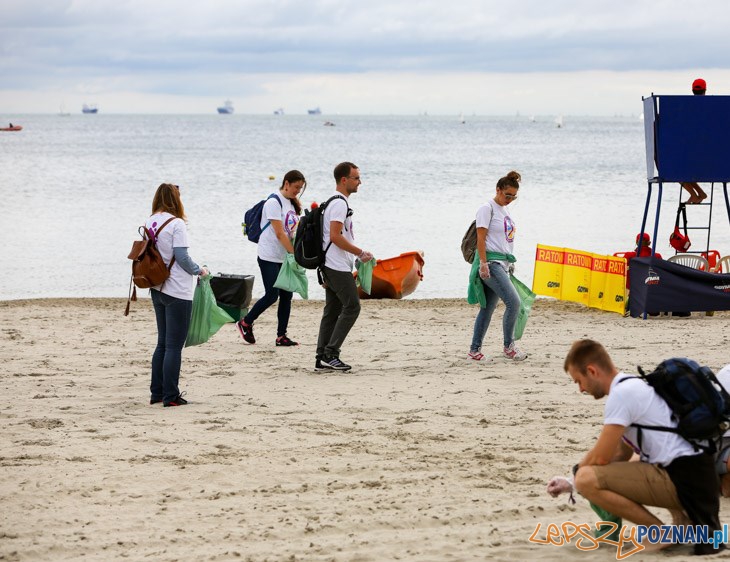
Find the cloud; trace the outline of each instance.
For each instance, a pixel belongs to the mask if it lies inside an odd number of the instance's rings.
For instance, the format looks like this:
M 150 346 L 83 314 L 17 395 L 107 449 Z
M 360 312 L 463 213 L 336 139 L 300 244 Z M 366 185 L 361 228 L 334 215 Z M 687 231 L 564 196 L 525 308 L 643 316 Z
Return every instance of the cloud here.
M 698 68 L 727 69 L 730 38 L 726 5 L 722 0 L 707 0 L 697 10 L 678 0 L 637 1 L 519 0 L 402 1 L 384 0 L 220 0 L 192 3 L 162 0 L 3 0 L 0 21 L 0 69 L 5 87 L 14 91 L 44 90 L 111 92 L 113 88 L 158 95 L 212 96 L 222 91 L 257 95 L 262 76 L 392 75 L 394 79 L 403 74 L 538 74 L 575 72 L 692 71 Z

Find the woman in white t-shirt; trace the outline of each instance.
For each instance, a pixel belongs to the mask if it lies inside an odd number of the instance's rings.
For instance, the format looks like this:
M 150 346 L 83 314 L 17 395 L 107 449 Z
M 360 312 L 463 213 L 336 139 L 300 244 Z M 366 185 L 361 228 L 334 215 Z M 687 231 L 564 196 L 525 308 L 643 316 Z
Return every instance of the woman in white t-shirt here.
M 495 197 L 477 211 L 476 217 L 477 237 L 477 253 L 474 259 L 479 259 L 479 274 L 486 299 L 486 308 L 480 308 L 474 326 L 473 337 L 467 359 L 477 361 L 486 361 L 487 357 L 481 353 L 482 342 L 499 299 L 504 301 L 506 308 L 503 318 L 503 332 L 504 354 L 508 359 L 519 361 L 526 359 L 527 354 L 516 347 L 514 339 L 514 330 L 520 307 L 520 298 L 510 279 L 515 259 L 512 253 L 515 234 L 515 225 L 506 207 L 516 199 L 521 175 L 515 171 L 511 171 L 497 182 Z
M 278 193 L 268 199 L 264 205 L 260 225 L 262 229 L 258 244 L 257 258 L 265 290 L 264 296 L 259 299 L 244 318 L 237 323 L 241 335 L 247 343 L 254 344 L 253 323 L 265 310 L 279 300 L 277 315 L 278 319 L 276 346 L 295 346 L 299 344 L 288 338 L 287 331 L 293 293 L 273 286 L 288 252 L 294 254 L 292 242 L 302 209 L 298 197 L 306 188 L 306 181 L 301 171 L 293 170 L 286 173 Z
M 147 220 L 145 225 L 149 238 L 156 240 L 157 248 L 170 271 L 168 279 L 160 285 L 151 289 L 151 296 L 156 317 L 158 336 L 151 367 L 150 404 L 162 402 L 164 407 L 187 405 L 178 388 L 181 362 L 181 352 L 186 339 L 192 310 L 194 276 L 208 276 L 208 270 L 195 264 L 188 254 L 188 239 L 184 207 L 180 198 L 179 186 L 163 182 L 157 189 L 152 204 L 152 214 Z

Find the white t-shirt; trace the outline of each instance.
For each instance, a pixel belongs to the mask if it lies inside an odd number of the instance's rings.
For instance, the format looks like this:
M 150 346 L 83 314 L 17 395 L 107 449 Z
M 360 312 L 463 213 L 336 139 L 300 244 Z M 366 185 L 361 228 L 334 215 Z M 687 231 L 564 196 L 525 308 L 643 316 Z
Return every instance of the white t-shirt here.
M 676 427 L 677 425 L 671 418 L 671 410 L 664 400 L 642 379 L 624 373 L 620 373 L 613 379 L 605 406 L 604 425 L 620 425 L 625 427 L 624 438 L 638 453 L 638 428 L 629 426 L 633 423 L 666 427 Z M 642 437 L 640 455 L 642 461 L 666 466 L 679 457 L 697 455 L 693 445 L 677 434 L 671 432 L 641 429 Z M 618 382 L 627 378 L 624 382 Z
M 476 228 L 485 228 L 488 230 L 486 242 L 486 248 L 487 252 L 496 252 L 506 254 L 512 254 L 515 235 L 515 225 L 510 216 L 506 206 L 502 206 L 493 200 L 489 200 L 486 204 L 479 208 L 476 215 Z
M 718 380 L 725 390 L 730 393 L 730 364 L 726 365 L 718 372 L 716 376 Z
M 347 199 L 343 194 L 336 192 L 339 197 L 331 201 L 327 206 L 323 215 L 323 250 L 330 244 L 330 225 L 331 221 L 335 221 L 343 223 L 344 227 L 342 233 L 347 240 L 354 244 L 353 222 L 351 216 L 349 216 Z M 353 272 L 355 256 L 332 243 L 327 251 L 326 255 L 325 266 L 334 270 L 340 271 Z
M 157 240 L 157 248 L 168 267 L 174 253 L 173 248 L 178 247 L 189 248 L 188 235 L 185 222 L 181 218 L 176 218 L 164 227 Z M 182 267 L 176 261 L 170 271 L 170 277 L 161 285 L 154 288 L 168 295 L 185 300 L 193 300 L 194 276 L 184 271 Z M 169 212 L 155 214 L 148 218 L 145 224 L 146 228 L 156 234 L 158 228 L 164 224 L 169 218 L 174 217 Z
M 270 220 L 276 220 L 281 221 L 284 231 L 290 240 L 294 237 L 299 218 L 296 213 L 293 205 L 290 200 L 280 194 L 276 194 L 277 197 L 268 199 L 264 205 L 262 212 L 261 225 L 262 230 Z M 259 239 L 257 254 L 260 259 L 271 262 L 279 263 L 283 263 L 286 257 L 287 251 L 277 238 L 273 226 L 270 225 L 263 230 Z

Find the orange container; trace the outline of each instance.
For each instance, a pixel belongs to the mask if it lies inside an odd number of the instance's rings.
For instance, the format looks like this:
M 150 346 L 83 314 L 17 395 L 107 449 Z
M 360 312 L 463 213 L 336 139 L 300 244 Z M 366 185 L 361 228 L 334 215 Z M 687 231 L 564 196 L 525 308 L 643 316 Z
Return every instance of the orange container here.
M 418 250 L 401 254 L 395 257 L 376 261 L 376 265 L 373 269 L 372 290 L 370 295 L 358 288 L 360 298 L 365 299 L 372 298 L 381 299 L 385 298 L 394 299 L 400 299 L 413 293 L 423 278 L 422 269 L 424 265 L 423 253 Z

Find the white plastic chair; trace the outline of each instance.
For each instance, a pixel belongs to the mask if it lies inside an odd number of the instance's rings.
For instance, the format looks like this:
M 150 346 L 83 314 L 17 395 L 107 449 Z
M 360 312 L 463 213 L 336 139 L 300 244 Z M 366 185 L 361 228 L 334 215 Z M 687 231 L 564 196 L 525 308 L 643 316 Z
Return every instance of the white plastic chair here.
M 709 263 L 704 257 L 694 254 L 676 254 L 668 258 L 667 261 L 676 263 L 695 269 L 709 271 Z
M 715 267 L 711 271 L 718 273 L 730 273 L 730 254 L 721 258 L 717 263 Z

